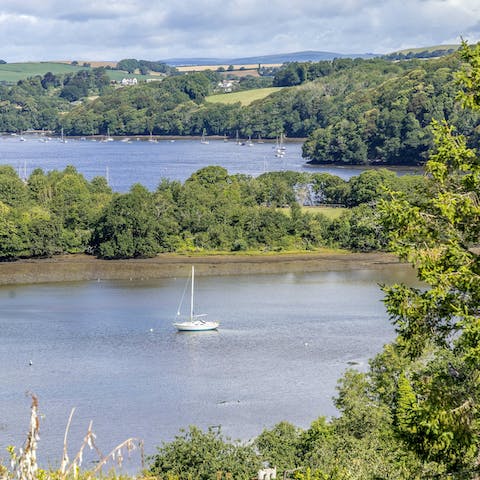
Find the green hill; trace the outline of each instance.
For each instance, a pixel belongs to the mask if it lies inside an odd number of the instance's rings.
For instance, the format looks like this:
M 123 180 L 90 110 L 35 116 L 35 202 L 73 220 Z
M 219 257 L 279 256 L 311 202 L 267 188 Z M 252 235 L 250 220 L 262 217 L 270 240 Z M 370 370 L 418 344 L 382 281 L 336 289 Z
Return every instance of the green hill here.
M 457 51 L 461 46 L 457 44 L 447 44 L 445 45 L 440 45 L 424 47 L 410 48 L 397 51 L 388 54 L 382 57 L 392 60 L 398 60 L 418 58 L 422 59 L 429 58 L 433 58 L 440 57 L 451 54 Z
M 437 51 L 443 51 L 458 50 L 460 46 L 460 44 L 447 44 L 443 45 L 439 45 L 424 47 L 410 48 L 397 51 L 391 53 L 399 53 L 408 54 L 409 52 L 418 53 L 423 52 L 427 52 L 431 53 Z

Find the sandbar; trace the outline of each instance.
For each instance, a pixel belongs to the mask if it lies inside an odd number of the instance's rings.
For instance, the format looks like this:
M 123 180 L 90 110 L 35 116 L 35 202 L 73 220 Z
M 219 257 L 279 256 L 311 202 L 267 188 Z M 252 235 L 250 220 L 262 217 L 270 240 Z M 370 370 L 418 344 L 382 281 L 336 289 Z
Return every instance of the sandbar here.
M 99 280 L 119 280 L 128 279 L 133 280 L 163 278 L 187 276 L 191 265 L 195 265 L 197 275 L 272 274 L 290 272 L 337 271 L 384 268 L 401 262 L 394 255 L 382 252 L 364 253 L 343 253 L 315 252 L 313 253 L 234 255 L 197 255 L 161 254 L 153 258 L 118 260 L 103 260 L 85 254 L 61 255 L 43 259 L 27 259 L 0 263 L 0 285 Z

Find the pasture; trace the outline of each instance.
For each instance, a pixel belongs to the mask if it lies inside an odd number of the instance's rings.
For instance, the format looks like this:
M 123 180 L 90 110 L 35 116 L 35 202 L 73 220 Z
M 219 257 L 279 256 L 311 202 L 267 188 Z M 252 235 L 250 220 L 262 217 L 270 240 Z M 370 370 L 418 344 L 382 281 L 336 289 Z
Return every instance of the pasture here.
M 246 106 L 250 105 L 254 101 L 263 99 L 273 93 L 280 91 L 284 87 L 270 87 L 268 88 L 264 88 L 241 91 L 237 92 L 217 94 L 206 97 L 206 101 L 212 103 L 234 104 L 235 103 L 240 102 L 242 106 Z
M 0 64 L 0 83 L 14 84 L 21 80 L 39 75 L 43 77 L 46 73 L 50 72 L 55 75 L 72 73 L 76 73 L 81 70 L 89 69 L 89 67 L 84 67 L 80 64 L 76 66 L 63 62 L 24 62 L 20 63 L 12 63 Z M 151 78 L 158 80 L 158 76 L 143 75 L 137 74 L 128 74 L 127 72 L 116 70 L 105 70 L 111 80 L 120 81 L 124 78 L 131 78 L 136 77 L 139 81 Z

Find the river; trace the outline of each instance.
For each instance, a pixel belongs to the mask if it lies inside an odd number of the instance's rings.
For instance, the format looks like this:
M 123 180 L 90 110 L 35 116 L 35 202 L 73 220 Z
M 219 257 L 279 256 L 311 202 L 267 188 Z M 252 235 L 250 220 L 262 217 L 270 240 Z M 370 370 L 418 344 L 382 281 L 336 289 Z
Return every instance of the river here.
M 330 173 L 346 179 L 361 173 L 366 167 L 313 166 L 307 165 L 301 154 L 302 143 L 287 143 L 285 154 L 281 159 L 275 156 L 274 143 L 255 143 L 250 147 L 246 145 L 238 145 L 233 141 L 212 140 L 207 144 L 201 144 L 199 140 L 160 140 L 155 143 L 147 141 L 136 141 L 133 137 L 130 143 L 121 141 L 101 142 L 97 141 L 69 139 L 65 144 L 56 139 L 42 141 L 43 136 L 29 135 L 24 137 L 14 136 L 0 136 L 0 164 L 11 164 L 23 178 L 27 176 L 36 168 L 42 168 L 45 172 L 53 170 L 63 170 L 67 165 L 72 165 L 89 180 L 96 176 L 107 176 L 113 190 L 119 192 L 127 192 L 134 183 L 140 183 L 153 192 L 163 177 L 172 180 L 184 181 L 194 172 L 203 167 L 211 165 L 219 165 L 225 167 L 230 174 L 241 173 L 256 176 L 269 171 L 291 170 L 305 172 L 319 172 Z M 400 174 L 407 171 L 396 169 Z
M 131 435 L 145 440 L 146 452 L 151 454 L 161 442 L 171 440 L 180 428 L 193 424 L 204 428 L 220 424 L 225 435 L 244 440 L 250 439 L 283 419 L 305 428 L 320 415 L 331 416 L 336 414 L 332 399 L 338 379 L 348 366 L 365 371 L 368 360 L 395 336 L 386 314 L 378 283 L 413 282 L 412 269 L 401 265 L 389 266 L 384 269 L 332 272 L 200 277 L 197 283 L 198 311 L 209 312 L 209 318 L 221 320 L 219 331 L 198 333 L 178 333 L 172 324 L 186 282 L 185 278 L 139 281 L 105 281 L 1 287 L 0 417 L 0 458 L 8 445 L 22 445 L 27 431 L 30 401 L 25 392 L 33 392 L 38 396 L 42 415 L 39 457 L 42 465 L 59 465 L 64 431 L 71 407 L 77 407 L 70 433 L 70 455 L 77 449 L 91 419 L 100 449 L 107 451 Z M 139 468 L 138 456 L 130 468 Z

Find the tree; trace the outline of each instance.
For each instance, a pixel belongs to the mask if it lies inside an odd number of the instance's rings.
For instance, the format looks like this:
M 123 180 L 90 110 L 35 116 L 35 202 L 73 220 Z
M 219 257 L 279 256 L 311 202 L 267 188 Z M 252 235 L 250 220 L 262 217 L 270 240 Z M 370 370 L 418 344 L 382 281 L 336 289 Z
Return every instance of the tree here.
M 156 237 L 156 214 L 152 194 L 139 184 L 133 186 L 128 194 L 117 196 L 105 209 L 103 214 L 96 225 L 92 236 L 91 245 L 92 249 L 99 257 L 111 259 L 120 258 L 149 257 L 155 256 L 160 249 Z
M 476 249 L 480 236 L 480 205 L 477 198 L 480 187 L 480 159 L 475 151 L 468 148 L 464 137 L 455 133 L 453 128 L 444 123 L 433 123 L 434 149 L 426 165 L 428 179 L 428 197 L 416 205 L 400 194 L 394 194 L 393 200 L 380 203 L 384 225 L 388 229 L 393 252 L 416 267 L 419 279 L 429 288 L 421 289 L 400 285 L 385 287 L 387 309 L 395 325 L 398 335 L 395 346 L 399 356 L 408 359 L 409 363 L 399 362 L 395 374 L 398 379 L 394 409 L 398 431 L 410 447 L 424 462 L 433 461 L 443 465 L 447 473 L 455 474 L 461 472 L 470 478 L 478 470 L 480 421 L 480 255 Z M 464 43 L 461 51 L 467 64 L 459 79 L 465 90 L 460 95 L 466 105 L 480 109 L 480 98 L 475 94 L 476 79 L 480 78 L 480 46 L 471 49 Z
M 297 452 L 300 440 L 300 430 L 293 425 L 287 422 L 280 422 L 270 430 L 265 429 L 255 440 L 255 446 L 258 449 L 263 460 L 269 462 L 270 465 L 275 466 L 281 470 L 291 469 L 297 467 L 300 459 Z
M 251 446 L 232 442 L 228 439 L 224 439 L 220 430 L 212 427 L 206 432 L 192 426 L 187 431 L 183 430 L 175 438 L 172 442 L 163 444 L 151 458 L 150 472 L 154 475 L 163 478 L 174 478 L 208 480 L 220 478 L 225 474 L 227 478 L 248 480 L 252 478 L 260 467 L 260 462 Z

